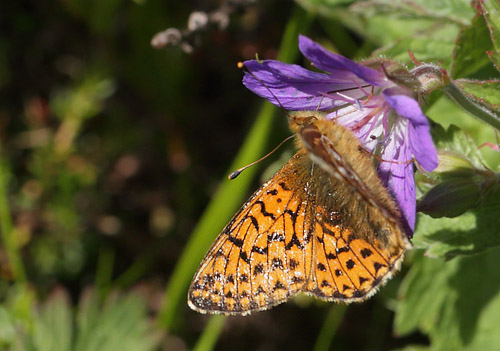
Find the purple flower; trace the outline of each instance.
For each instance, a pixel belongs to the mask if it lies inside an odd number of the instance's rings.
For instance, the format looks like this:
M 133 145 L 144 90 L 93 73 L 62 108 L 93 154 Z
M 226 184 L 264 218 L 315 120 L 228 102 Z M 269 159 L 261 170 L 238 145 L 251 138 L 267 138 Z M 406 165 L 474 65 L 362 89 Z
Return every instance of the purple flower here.
M 385 186 L 389 188 L 397 202 L 402 213 L 404 226 L 410 236 L 414 231 L 416 211 L 416 197 L 412 157 L 427 171 L 432 171 L 438 164 L 437 152 L 431 138 L 428 121 L 414 97 L 415 93 L 406 85 L 396 84 L 396 79 L 386 72 L 388 61 L 378 62 L 376 69 L 352 61 L 340 55 L 328 51 L 308 38 L 299 36 L 299 49 L 311 61 L 313 65 L 328 73 L 321 73 L 310 71 L 300 66 L 269 60 L 259 62 L 255 60 L 244 62 L 250 73 L 246 73 L 243 80 L 244 85 L 258 95 L 267 99 L 272 103 L 288 110 L 318 110 L 327 112 L 326 118 L 346 127 L 356 135 L 366 149 L 380 156 L 381 160 L 378 167 L 378 173 Z

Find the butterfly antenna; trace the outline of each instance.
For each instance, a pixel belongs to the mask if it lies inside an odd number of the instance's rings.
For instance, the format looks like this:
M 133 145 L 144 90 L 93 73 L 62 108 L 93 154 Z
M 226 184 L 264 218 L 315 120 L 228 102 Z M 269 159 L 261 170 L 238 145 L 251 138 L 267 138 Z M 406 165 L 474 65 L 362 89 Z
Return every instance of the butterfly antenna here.
M 294 135 L 291 135 L 279 143 L 274 149 L 264 156 L 257 160 L 247 165 L 232 172 L 228 177 L 229 180 L 233 180 L 241 174 L 241 172 L 263 160 L 269 156 L 273 153 L 279 148 L 287 141 L 294 137 Z

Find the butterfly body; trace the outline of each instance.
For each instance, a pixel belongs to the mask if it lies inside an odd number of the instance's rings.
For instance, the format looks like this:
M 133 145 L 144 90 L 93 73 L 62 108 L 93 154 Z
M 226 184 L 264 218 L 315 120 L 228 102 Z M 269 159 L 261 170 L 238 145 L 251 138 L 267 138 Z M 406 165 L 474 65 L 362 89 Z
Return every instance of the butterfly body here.
M 298 152 L 268 181 L 254 193 L 219 235 L 199 267 L 188 292 L 188 303 L 194 310 L 204 313 L 245 314 L 266 309 L 283 302 L 301 291 L 327 301 L 350 302 L 364 300 L 373 294 L 398 268 L 409 243 L 399 224 L 399 213 L 394 202 L 378 177 L 369 156 L 352 133 L 343 127 L 309 112 L 304 116 L 290 116 L 290 127 L 297 135 Z

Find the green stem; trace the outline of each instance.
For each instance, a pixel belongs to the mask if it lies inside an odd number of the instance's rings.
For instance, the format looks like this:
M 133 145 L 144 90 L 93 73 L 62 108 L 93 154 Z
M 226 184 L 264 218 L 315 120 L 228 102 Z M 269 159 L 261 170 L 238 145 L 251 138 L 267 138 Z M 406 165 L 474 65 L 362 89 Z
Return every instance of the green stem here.
M 116 287 L 120 289 L 126 289 L 128 288 L 142 278 L 146 272 L 148 272 L 151 268 L 164 254 L 166 247 L 169 243 L 167 239 L 163 238 L 154 241 L 147 246 L 143 253 L 136 259 L 134 261 L 130 267 L 115 279 L 112 283 L 112 287 Z
M 19 246 L 16 239 L 12 224 L 11 210 L 8 198 L 8 186 L 10 175 L 6 161 L 3 158 L 2 151 L 0 148 L 0 228 L 2 233 L 2 237 L 8 260 L 11 266 L 14 280 L 20 283 L 26 283 L 26 276 L 25 271 L 19 250 Z
M 95 280 L 95 284 L 99 292 L 100 297 L 103 301 L 111 288 L 112 277 L 115 253 L 111 248 L 107 247 L 103 247 L 100 251 L 98 258 L 96 274 Z
M 329 351 L 331 343 L 347 309 L 347 305 L 339 304 L 334 304 L 330 309 L 324 322 L 315 344 L 313 351 Z
M 496 112 L 489 109 L 485 106 L 478 103 L 474 101 L 470 98 L 456 85 L 451 81 L 450 84 L 445 86 L 442 88 L 446 95 L 467 112 L 489 124 L 498 130 L 500 130 L 500 115 Z
M 241 204 L 258 169 L 254 167 L 249 169 L 234 181 L 224 180 L 191 235 L 189 240 L 174 269 L 165 292 L 162 306 L 159 312 L 158 321 L 167 331 L 172 328 L 181 304 L 185 305 L 186 293 L 190 280 L 203 256 L 216 236 Z M 235 160 L 231 166 L 231 171 L 251 162 L 262 155 L 272 128 L 274 107 L 266 103 L 260 111 Z M 306 13 L 297 6 L 286 28 L 280 49 L 279 60 L 289 62 L 294 61 L 298 54 L 297 44 L 298 34 L 305 30 L 312 20 L 312 15 Z
M 222 315 L 215 315 L 210 317 L 210 318 L 195 346 L 192 351 L 209 351 L 213 350 L 216 343 L 223 329 L 227 317 Z

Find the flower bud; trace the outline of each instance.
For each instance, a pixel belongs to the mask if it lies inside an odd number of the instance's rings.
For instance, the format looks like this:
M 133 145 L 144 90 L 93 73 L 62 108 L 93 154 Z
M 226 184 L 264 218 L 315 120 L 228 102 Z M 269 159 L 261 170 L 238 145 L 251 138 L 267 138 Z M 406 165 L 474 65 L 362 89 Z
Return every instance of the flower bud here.
M 447 217 L 457 217 L 476 205 L 480 199 L 481 193 L 481 187 L 470 179 L 462 178 L 456 178 L 439 184 L 432 188 L 423 198 L 417 206 L 417 210 L 429 215 L 434 218 Z
M 426 193 L 417 206 L 417 211 L 423 212 L 435 218 L 444 217 L 454 217 L 458 216 L 477 205 L 483 196 L 484 196 L 492 189 L 499 184 L 499 175 L 487 168 L 478 168 L 468 159 L 464 156 L 451 151 L 438 150 L 439 164 L 428 179 L 428 185 L 439 183 L 435 185 Z

